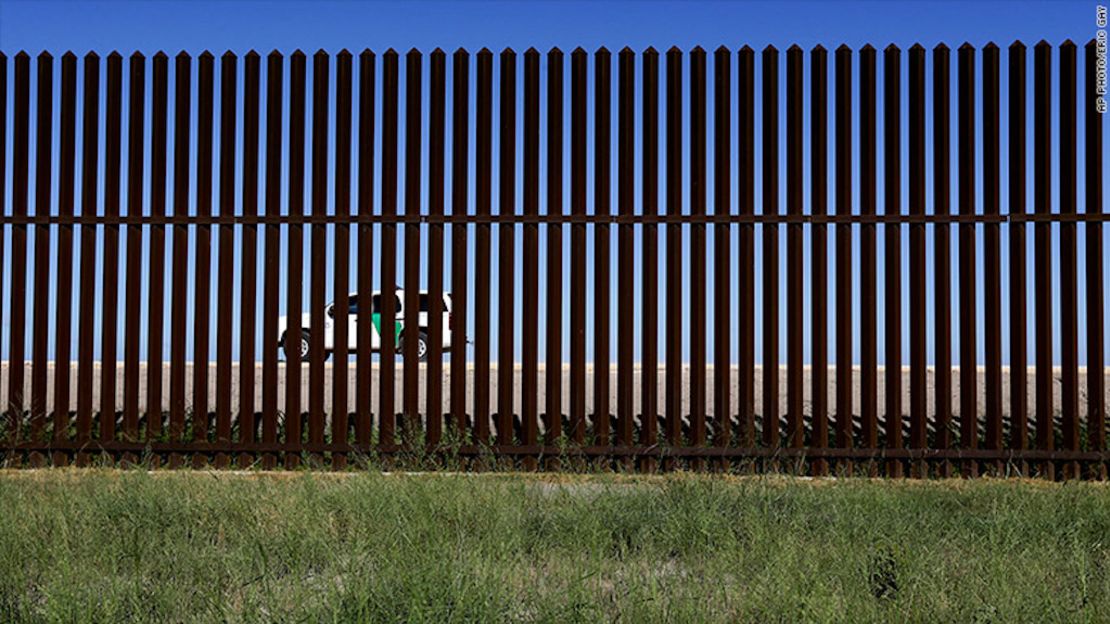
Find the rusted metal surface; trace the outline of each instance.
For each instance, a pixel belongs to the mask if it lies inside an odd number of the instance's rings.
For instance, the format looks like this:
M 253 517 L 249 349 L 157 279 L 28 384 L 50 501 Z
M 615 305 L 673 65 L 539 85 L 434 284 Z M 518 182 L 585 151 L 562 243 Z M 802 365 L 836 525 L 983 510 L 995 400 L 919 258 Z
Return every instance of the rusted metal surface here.
M 38 224 L 34 232 L 34 279 L 32 299 L 32 356 L 30 434 L 30 441 L 40 441 L 43 437 L 46 418 L 47 371 L 49 322 L 49 290 L 51 278 L 51 241 L 49 225 Z M 35 215 L 47 215 L 51 213 L 52 184 L 53 122 L 53 56 L 43 51 L 37 58 L 36 132 L 35 197 Z M 39 466 L 45 462 L 41 453 L 31 453 L 30 460 L 31 466 Z M 132 75 L 134 79 L 135 74 L 133 62 Z M 134 131 L 134 118 L 131 127 Z
M 1011 418 L 1008 448 L 1022 450 L 1028 449 L 1028 386 L 1027 369 L 1028 357 L 1026 272 L 1027 266 L 1026 237 L 1026 225 L 1020 221 L 1008 226 L 1010 261 L 1009 265 L 1010 375 L 1010 408 Z M 1015 42 L 1008 49 L 1008 144 L 1008 214 L 1027 214 L 1026 191 L 1026 46 L 1020 42 Z M 1025 474 L 1029 467 L 1024 464 L 1018 467 L 1021 474 Z
M 852 250 L 853 232 L 850 224 L 837 224 L 836 229 L 836 359 L 836 448 L 849 448 L 853 446 L 853 336 L 853 290 Z M 852 118 L 852 50 L 842 44 L 836 51 L 836 174 L 836 215 L 845 216 L 852 214 Z M 837 470 L 846 470 L 848 466 L 840 465 Z
M 786 403 L 787 429 L 786 434 L 787 444 L 794 449 L 804 447 L 803 407 L 804 393 L 802 380 L 804 355 L 803 334 L 804 313 L 803 266 L 803 225 L 795 223 L 787 226 L 787 281 L 786 288 L 787 342 L 787 399 Z M 803 182 L 802 178 L 803 144 L 803 50 L 795 44 L 787 50 L 786 87 L 786 191 L 786 210 L 788 214 L 802 214 Z
M 241 192 L 241 213 L 246 214 L 259 214 L 258 197 L 259 152 L 260 56 L 252 50 L 244 58 L 243 147 L 243 178 Z M 257 292 L 258 226 L 241 227 L 241 241 L 240 318 L 239 362 L 255 363 L 255 328 L 258 315 Z M 254 366 L 240 366 L 239 439 L 244 442 L 255 442 L 257 437 L 257 416 L 255 411 L 254 392 L 256 371 Z M 247 453 L 238 457 L 239 466 L 249 466 L 253 460 Z M 265 351 L 273 352 L 268 341 L 263 339 Z M 263 335 L 272 337 L 277 331 Z M 152 379 L 161 375 L 150 374 Z
M 515 266 L 516 258 L 515 243 L 516 225 L 510 223 L 501 225 L 498 231 L 498 343 L 497 444 L 512 444 L 514 440 L 514 393 L 512 371 L 508 364 L 516 361 L 514 349 L 515 331 L 514 323 L 508 319 L 515 319 Z M 516 182 L 516 52 L 507 48 L 501 52 L 499 61 L 500 79 L 499 87 L 498 148 L 499 176 L 498 215 L 518 213 L 515 194 Z
M 926 224 L 910 225 L 909 271 L 910 365 L 910 433 L 908 447 L 913 448 L 927 448 L 927 368 L 926 318 L 927 302 L 926 281 L 927 277 Z M 925 170 L 926 145 L 925 140 L 925 48 L 915 44 L 909 51 L 908 78 L 908 157 L 909 179 L 908 214 L 924 214 L 926 209 Z M 912 475 L 919 478 L 928 475 L 928 466 L 919 462 L 912 467 Z
M 1000 449 L 1003 435 L 1002 408 L 1002 386 L 1001 257 L 1000 224 L 991 223 L 983 225 L 984 252 L 983 267 L 985 362 L 985 412 L 987 423 L 984 441 L 985 448 Z M 992 42 L 983 48 L 982 93 L 982 130 L 983 214 L 1000 214 L 999 77 L 999 49 Z M 993 464 L 992 470 L 996 475 L 1004 468 L 999 464 Z
M 445 130 L 446 56 L 442 50 L 436 48 L 430 56 L 428 178 L 428 214 L 444 214 L 444 160 Z M 438 445 L 442 439 L 443 425 L 442 405 L 443 385 L 443 315 L 429 303 L 428 327 L 428 365 L 426 373 L 427 400 L 424 412 L 427 423 L 426 440 L 429 446 Z M 443 300 L 444 256 L 443 244 L 445 225 L 436 224 L 429 227 L 429 243 L 427 276 L 428 302 L 438 302 Z
M 951 446 L 950 425 L 952 416 L 951 290 L 951 229 L 948 223 L 938 223 L 934 228 L 934 244 L 935 402 L 936 436 L 934 447 L 946 451 Z M 936 216 L 951 216 L 950 197 L 950 49 L 942 43 L 933 49 L 933 153 L 934 157 L 933 196 L 933 211 Z M 951 466 L 945 461 L 939 467 L 939 475 L 945 477 L 951 476 Z
M 1085 207 L 1078 207 L 1077 48 L 1061 43 L 1055 87 L 1051 44 L 1034 47 L 1033 98 L 1026 97 L 1026 46 L 1013 43 L 1004 84 L 998 45 L 959 47 L 953 99 L 948 47 L 923 48 L 909 47 L 903 110 L 903 52 L 888 45 L 879 64 L 874 47 L 862 46 L 856 78 L 852 49 L 813 50 L 764 48 L 758 86 L 753 49 L 719 49 L 668 50 L 662 95 L 658 52 L 621 49 L 614 77 L 609 50 L 563 52 L 527 50 L 519 73 L 516 51 L 453 52 L 432 51 L 426 78 L 418 50 L 383 55 L 379 88 L 376 55 L 315 52 L 310 73 L 304 53 L 237 56 L 166 56 L 108 56 L 102 93 L 99 55 L 78 57 L 16 54 L 9 84 L 7 56 L 0 55 L 0 168 L 11 162 L 11 207 L 0 212 L 6 281 L 0 287 L 10 349 L 0 375 L 7 411 L 1 451 L 10 465 L 89 464 L 95 455 L 128 463 L 296 467 L 303 457 L 339 470 L 374 455 L 387 467 L 422 443 L 429 458 L 458 457 L 464 467 L 517 466 L 528 470 L 586 466 L 640 469 L 788 470 L 902 476 L 1007 474 L 1102 478 L 1106 475 L 1102 119 L 1095 108 L 1097 41 L 1086 45 L 1083 110 Z M 1026 331 L 1035 335 L 1035 438 L 1029 440 Z M 1027 206 L 1025 125 L 1031 98 L 1034 128 L 1032 206 Z M 293 345 L 308 330 L 308 364 L 281 355 L 280 318 Z M 953 315 L 959 324 L 958 384 L 953 384 Z M 429 361 L 397 370 L 397 357 L 414 364 L 423 335 Z M 1001 107 L 1008 107 L 1008 154 L 1001 154 Z M 958 292 L 952 296 L 952 251 L 958 252 Z M 828 274 L 830 224 L 837 273 Z M 7 141 L 9 89 L 12 97 L 10 150 Z M 757 211 L 754 177 L 764 176 Z M 434 305 L 450 293 L 447 316 Z M 1053 122 L 1052 88 L 1061 108 Z M 357 312 L 344 294 L 357 291 Z M 1032 227 L 1033 258 L 1024 251 Z
M 564 226 L 556 222 L 547 227 L 546 310 L 546 376 L 545 383 L 546 401 L 544 419 L 544 444 L 552 444 L 563 435 L 562 419 L 563 355 L 562 345 L 563 327 L 563 263 Z M 563 188 L 564 170 L 563 163 L 564 145 L 564 53 L 556 47 L 547 53 L 547 116 L 546 120 L 547 158 L 546 214 L 556 217 L 565 214 Z M 555 462 L 548 464 L 548 468 L 557 469 L 559 465 Z
M 1045 295 L 1052 292 L 1052 274 L 1051 223 L 1039 221 L 1034 227 L 1034 254 L 1035 322 L 1036 448 L 1043 451 L 1052 451 L 1055 446 L 1053 428 L 1053 352 L 1052 298 Z M 1034 212 L 1044 215 L 1052 214 L 1051 162 L 1051 46 L 1043 40 L 1034 47 Z M 1055 477 L 1055 466 L 1047 462 L 1039 466 L 1045 477 Z
M 525 445 L 537 445 L 539 427 L 538 420 L 539 284 L 539 224 L 525 224 L 523 228 L 522 293 L 521 317 L 522 321 L 522 354 L 521 415 L 522 425 L 520 442 Z M 540 99 L 539 95 L 540 53 L 531 47 L 525 53 L 524 73 L 523 168 L 523 213 L 539 214 Z M 523 467 L 528 470 L 536 470 L 537 463 L 534 457 L 525 457 Z
M 714 227 L 714 411 L 715 418 L 713 444 L 722 447 L 730 446 L 732 429 L 731 364 L 731 321 L 733 316 L 731 282 L 731 225 L 719 224 Z M 713 180 L 714 214 L 727 214 L 732 212 L 731 191 L 731 52 L 725 45 L 714 51 L 714 102 L 713 107 L 714 131 L 714 167 Z M 719 464 L 714 467 L 721 470 L 727 469 L 727 464 Z
M 422 132 L 422 54 L 415 48 L 406 53 L 405 66 L 405 111 L 404 214 L 409 215 L 421 214 Z M 410 321 L 419 311 L 421 240 L 421 230 L 419 224 L 407 223 L 403 226 L 404 242 L 404 293 L 401 317 Z M 406 443 L 411 443 L 420 418 L 418 401 L 419 381 L 418 369 L 406 366 L 403 370 L 402 433 Z M 403 330 L 400 337 L 401 343 L 400 348 L 406 361 L 412 362 L 418 359 L 419 332 Z M 405 329 L 414 329 L 412 323 L 405 322 Z M 393 327 L 391 323 L 382 327 Z
M 666 226 L 666 289 L 671 295 L 666 299 L 665 328 L 665 360 L 666 364 L 665 403 L 665 442 L 672 447 L 682 446 L 682 419 L 680 394 L 682 389 L 682 306 L 677 293 L 683 293 L 682 278 L 682 259 L 683 255 L 681 226 L 677 219 Z M 682 215 L 682 100 L 681 96 L 682 76 L 682 52 L 676 47 L 671 47 L 666 56 L 666 214 L 673 219 Z M 674 467 L 673 461 L 664 461 L 663 469 L 670 469 Z
M 452 182 L 451 215 L 455 217 L 468 214 L 469 145 L 469 54 L 461 48 L 453 54 L 452 111 Z M 453 319 L 452 334 L 467 335 L 468 319 L 468 225 L 456 224 L 451 229 L 452 247 L 451 255 L 452 271 L 451 284 L 453 304 Z M 451 355 L 451 417 L 458 437 L 465 441 L 468 430 L 466 407 L 467 386 L 465 349 L 453 349 Z
M 593 322 L 593 358 L 594 374 L 593 437 L 595 443 L 604 445 L 609 443 L 610 429 L 609 379 L 610 353 L 610 251 L 611 237 L 608 223 L 598 222 L 594 227 L 593 265 L 594 271 Z M 595 215 L 611 215 L 610 197 L 611 69 L 611 53 L 603 46 L 594 53 L 594 195 L 593 206 Z
M 828 225 L 817 225 L 811 231 L 811 306 L 812 374 L 812 436 L 810 445 L 821 449 L 829 445 L 828 422 Z M 818 44 L 810 51 L 811 67 L 810 74 L 811 80 L 810 101 L 811 119 L 810 143 L 811 173 L 810 187 L 811 204 L 810 213 L 820 215 L 827 213 L 828 140 L 827 131 L 828 116 L 827 91 L 828 56 L 825 48 Z M 828 461 L 821 459 L 814 462 L 813 471 L 815 475 L 822 476 L 828 473 Z
M 278 439 L 278 353 L 271 342 L 267 349 L 266 338 L 273 340 L 278 332 L 280 253 L 280 229 L 277 224 L 266 225 L 265 232 L 264 280 L 262 313 L 263 344 L 262 395 L 262 442 L 276 445 Z M 283 93 L 283 57 L 276 51 L 267 55 L 266 86 L 266 122 L 265 215 L 275 215 L 280 213 L 281 163 L 281 129 Z M 274 468 L 278 458 L 273 454 L 265 454 L 262 458 L 263 468 Z M 180 253 L 182 261 L 175 260 L 175 266 L 180 267 L 184 266 L 184 253 Z M 180 366 L 184 366 L 184 354 L 182 349 Z M 183 292 L 179 298 L 184 299 Z
M 901 370 L 903 362 L 901 321 L 902 299 L 901 257 L 902 253 L 901 225 L 897 223 L 886 223 L 883 232 L 885 250 L 883 267 L 885 299 L 883 305 L 885 313 L 884 325 L 885 365 L 884 393 L 885 407 L 882 424 L 885 434 L 885 448 L 897 449 L 902 448 L 902 401 Z M 883 68 L 883 141 L 884 187 L 883 210 L 885 215 L 902 215 L 901 198 L 901 50 L 891 43 L 884 51 Z M 887 464 L 888 475 L 901 478 L 903 472 L 902 462 L 892 461 Z
M 332 379 L 331 440 L 338 444 L 347 444 L 349 427 L 348 391 L 346 382 L 351 338 L 349 334 L 349 298 L 343 295 L 352 291 L 350 280 L 350 224 L 343 223 L 335 225 L 333 263 L 334 325 Z M 334 171 L 334 214 L 342 216 L 351 214 L 351 182 L 352 58 L 346 49 L 336 55 Z M 346 466 L 348 458 L 345 454 L 335 454 L 332 458 L 332 468 L 339 470 Z
M 861 446 L 873 448 L 878 446 L 877 405 L 877 370 L 876 317 L 877 313 L 875 240 L 876 230 L 874 225 L 865 223 L 860 227 L 860 322 L 861 402 L 860 415 L 862 430 Z M 869 44 L 860 49 L 858 86 L 860 103 L 859 124 L 859 210 L 862 215 L 870 215 L 876 213 L 876 161 L 875 50 Z
M 1078 404 L 1078 301 L 1077 278 L 1077 225 L 1073 222 L 1066 222 L 1059 225 L 1060 299 L 1060 331 L 1062 366 L 1061 408 L 1062 416 L 1062 445 L 1065 450 L 1074 451 L 1079 450 L 1080 438 Z M 1069 39 L 1059 46 L 1059 70 L 1058 89 L 1059 93 L 1058 184 L 1058 204 L 1060 214 L 1075 214 L 1077 206 L 1076 150 L 1076 46 Z M 1064 465 L 1065 477 L 1077 477 L 1079 468 L 1077 462 Z
M 689 302 L 690 318 L 689 325 L 690 381 L 690 443 L 698 447 L 706 444 L 706 227 L 703 223 L 690 226 L 690 246 L 689 263 L 690 279 Z M 705 215 L 706 208 L 706 52 L 700 47 L 696 47 L 690 52 L 689 115 L 689 212 L 693 215 Z M 696 460 L 691 463 L 691 469 L 700 470 L 704 468 L 703 462 Z
M 642 364 L 641 379 L 640 442 L 647 447 L 658 443 L 658 427 L 659 401 L 657 384 L 658 374 L 658 354 L 659 289 L 658 282 L 659 242 L 658 225 L 647 225 L 642 228 L 642 330 L 640 347 Z M 648 48 L 642 55 L 642 130 L 641 134 L 642 156 L 642 177 L 641 212 L 646 215 L 657 215 L 659 211 L 658 157 L 659 143 L 658 131 L 659 121 L 659 54 L 654 48 Z M 644 471 L 653 473 L 658 467 L 654 459 L 648 458 L 641 466 Z
M 762 181 L 762 210 L 764 215 L 776 215 L 780 213 L 779 200 L 779 145 L 778 50 L 769 45 L 762 53 Z M 763 367 L 777 371 L 780 362 L 779 325 L 779 229 L 777 223 L 767 223 L 762 226 L 763 240 L 763 314 L 762 318 L 763 336 Z M 762 393 L 762 441 L 766 447 L 778 447 L 780 439 L 779 375 L 764 375 Z
M 975 393 L 963 392 L 964 388 L 977 388 L 977 357 L 976 242 L 976 228 L 974 223 L 960 223 L 959 228 L 959 319 L 960 360 L 959 381 L 961 390 L 960 447 L 968 449 L 977 448 L 979 435 L 977 419 L 971 416 L 977 413 Z M 958 96 L 957 100 L 958 148 L 958 210 L 963 216 L 976 214 L 975 167 L 975 49 L 965 42 L 958 50 Z M 978 471 L 977 463 L 967 462 L 961 468 L 963 473 Z
M 220 90 L 219 215 L 235 214 L 236 118 L 237 58 L 229 52 L 221 56 Z M 234 267 L 234 226 L 222 225 L 217 227 L 218 237 L 218 276 L 216 308 L 216 324 L 217 380 L 231 380 L 233 287 Z M 231 383 L 217 383 L 216 402 L 216 440 L 224 442 L 231 440 Z M 217 454 L 215 458 L 216 467 L 221 468 L 228 466 L 229 458 L 224 454 Z

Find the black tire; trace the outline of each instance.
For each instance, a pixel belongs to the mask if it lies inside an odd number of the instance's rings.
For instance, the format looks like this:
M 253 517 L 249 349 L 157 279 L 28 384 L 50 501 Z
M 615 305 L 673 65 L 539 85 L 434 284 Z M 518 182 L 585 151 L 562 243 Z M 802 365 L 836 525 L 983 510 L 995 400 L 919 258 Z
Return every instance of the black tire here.
M 418 334 L 418 361 L 423 362 L 427 362 L 429 347 L 428 337 L 425 331 L 421 330 Z M 405 339 L 403 331 L 398 338 L 398 342 L 396 346 L 396 352 L 404 357 L 404 349 Z
M 283 337 L 283 350 L 287 361 L 293 361 L 298 359 L 303 362 L 309 361 L 311 356 L 310 349 L 311 342 L 309 330 L 302 328 L 299 342 L 290 343 L 288 331 Z

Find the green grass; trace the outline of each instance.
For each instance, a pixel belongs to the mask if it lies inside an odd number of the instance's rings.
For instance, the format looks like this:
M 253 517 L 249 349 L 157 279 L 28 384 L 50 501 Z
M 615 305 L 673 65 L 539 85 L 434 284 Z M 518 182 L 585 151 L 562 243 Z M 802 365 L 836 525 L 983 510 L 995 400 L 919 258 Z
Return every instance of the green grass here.
M 0 473 L 0 622 L 495 622 L 720 621 L 737 622 L 1014 622 L 1103 621 L 1110 616 L 1110 488 L 1098 483 L 801 481 L 786 478 L 638 477 L 588 476 L 539 478 L 515 475 L 242 474 L 52 470 Z

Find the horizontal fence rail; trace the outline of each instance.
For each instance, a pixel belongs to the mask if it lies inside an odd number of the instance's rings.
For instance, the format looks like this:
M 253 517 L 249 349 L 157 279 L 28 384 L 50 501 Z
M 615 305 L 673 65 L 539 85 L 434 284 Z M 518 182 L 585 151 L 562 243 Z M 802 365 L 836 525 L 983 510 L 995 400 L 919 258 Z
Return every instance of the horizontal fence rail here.
M 223 55 L 0 55 L 0 395 L 4 407 L 0 455 L 11 466 L 104 462 L 195 467 L 399 466 L 417 456 L 424 465 L 467 468 L 766 471 L 872 476 L 1037 475 L 1049 478 L 1106 478 L 1106 435 L 1104 152 L 1097 42 L 1034 45 L 937 47 L 734 49 L 584 51 L 408 51 Z

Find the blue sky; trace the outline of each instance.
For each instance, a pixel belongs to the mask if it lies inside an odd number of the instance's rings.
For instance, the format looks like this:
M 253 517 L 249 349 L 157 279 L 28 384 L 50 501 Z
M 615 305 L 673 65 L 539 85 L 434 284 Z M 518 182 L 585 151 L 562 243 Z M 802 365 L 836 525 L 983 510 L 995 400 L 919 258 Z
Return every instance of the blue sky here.
M 501 2 L 360 3 L 354 2 L 241 2 L 219 3 L 195 2 L 29 2 L 6 0 L 0 3 L 0 48 L 10 56 L 23 49 L 34 55 L 46 49 L 57 57 L 69 49 L 81 54 L 92 49 L 103 55 L 115 49 L 125 55 L 137 50 L 150 56 L 160 49 L 172 55 L 183 49 L 195 55 L 207 49 L 218 55 L 229 49 L 240 55 L 252 49 L 264 53 L 274 49 L 287 53 L 299 48 L 310 54 L 319 48 L 334 53 L 345 48 L 356 53 L 366 47 L 381 53 L 392 46 L 402 52 L 414 47 L 429 52 L 437 46 L 450 51 L 462 45 L 474 52 L 485 45 L 495 51 L 511 46 L 520 53 L 532 45 L 542 51 L 558 45 L 568 52 L 578 45 L 592 51 L 604 45 L 614 52 L 627 45 L 638 52 L 649 46 L 664 50 L 674 44 L 687 51 L 697 44 L 711 51 L 722 43 L 734 50 L 746 44 L 758 50 L 771 43 L 783 51 L 795 42 L 807 50 L 818 42 L 831 50 L 842 43 L 857 49 L 868 42 L 881 49 L 891 42 L 905 49 L 916 42 L 929 47 L 944 41 L 954 49 L 966 41 L 979 48 L 991 40 L 1004 48 L 1015 39 L 1021 39 L 1030 46 L 1028 66 L 1032 70 L 1032 45 L 1042 38 L 1056 45 L 1070 38 L 1081 46 L 1095 34 L 1095 2 L 930 2 L 908 3 L 878 2 L 782 2 L 778 3 L 744 2 L 731 3 L 723 2 L 543 2 L 523 3 Z M 1081 362 L 1085 361 L 1085 310 L 1084 228 L 1081 224 L 1079 231 L 1080 335 Z M 908 294 L 903 291 L 903 354 L 908 361 Z M 882 250 L 884 241 L 881 227 L 877 243 L 879 254 L 878 298 L 883 302 Z M 880 213 L 884 210 L 881 169 L 882 161 L 882 130 L 880 121 L 878 138 L 880 171 L 878 191 Z M 1029 166 L 1032 167 L 1032 79 L 1030 74 L 1029 125 Z M 1004 359 L 1008 359 L 1008 307 L 1003 305 Z M 903 52 L 902 61 L 903 80 L 902 119 L 906 120 L 906 56 Z M 1081 211 L 1084 204 L 1082 162 L 1080 158 L 1077 201 Z M 932 286 L 929 280 L 929 351 L 932 360 Z M 1003 98 L 1002 145 L 1003 160 L 1007 151 L 1005 103 Z M 958 320 L 953 318 L 953 352 L 958 363 Z M 903 287 L 908 286 L 908 253 L 904 247 L 902 275 Z M 1029 317 L 1032 330 L 1034 291 L 1029 270 Z M 880 310 L 878 331 L 880 362 L 883 362 L 883 324 Z M 1001 206 L 1007 206 L 1007 173 L 1003 167 Z M 830 106 L 829 163 L 833 166 L 832 150 L 835 144 Z M 1007 230 L 1003 227 L 1003 271 L 1008 265 Z M 761 319 L 757 314 L 757 361 L 761 360 L 763 350 L 759 327 Z M 760 168 L 756 172 L 755 204 L 761 206 Z M 6 354 L 10 313 L 4 313 L 3 343 Z M 780 153 L 780 181 L 785 185 L 785 148 Z M 517 202 L 521 192 L 521 158 L 517 158 Z M 903 171 L 902 209 L 907 207 L 907 176 Z M 1002 54 L 1002 94 L 1006 93 L 1006 56 Z M 952 162 L 956 162 L 955 113 L 953 109 Z M 952 171 L 952 206 L 956 207 L 957 175 Z M 614 109 L 613 126 L 614 180 L 616 163 L 616 118 Z M 979 361 L 982 362 L 983 320 L 979 318 Z M 831 257 L 830 252 L 830 309 L 834 305 Z M 928 263 L 933 264 L 932 233 L 929 229 Z M 759 119 L 762 112 L 757 103 L 756 118 L 757 146 L 760 139 Z M 710 134 L 707 167 L 712 172 L 712 138 Z M 953 283 L 955 287 L 957 263 L 955 256 L 957 246 L 953 244 Z M 902 147 L 904 165 L 908 139 L 903 126 Z M 808 184 L 809 145 L 805 149 L 805 176 Z M 11 183 L 6 185 L 5 210 L 9 210 Z M 497 156 L 495 147 L 493 189 L 497 188 Z M 637 163 L 637 212 L 639 208 L 639 178 L 643 173 Z M 711 97 L 713 64 L 711 54 L 708 69 Z M 1008 282 L 1003 278 L 1003 302 L 1008 301 Z M 926 199 L 927 211 L 932 211 L 931 185 Z M 738 183 L 734 179 L 732 203 L 735 208 Z M 587 357 L 592 357 L 592 338 L 587 338 Z M 780 321 L 783 349 L 785 345 L 785 321 Z M 785 211 L 785 190 L 780 188 L 781 209 Z M 403 155 L 405 147 L 402 139 L 400 175 L 403 181 Z M 926 100 L 931 107 L 932 87 L 927 85 Z M 145 177 L 149 194 L 149 153 L 145 159 L 148 173 Z M 1031 201 L 1033 178 L 1030 168 L 1028 195 Z M 688 94 L 684 92 L 684 115 L 689 111 Z M 830 59 L 830 104 L 834 94 Z M 1079 132 L 1078 155 L 1083 154 L 1083 138 Z M 978 258 L 982 262 L 982 234 L 980 230 Z M 757 55 L 756 84 L 760 82 L 761 72 Z M 665 182 L 660 171 L 660 194 L 665 193 Z M 1054 265 L 1054 280 L 1058 284 L 1060 266 Z M 956 79 L 955 54 L 953 50 L 952 81 Z M 611 359 L 615 359 L 615 333 L 611 343 Z M 785 251 L 785 228 L 780 228 L 782 236 L 781 250 Z M 927 147 L 927 162 L 932 163 L 932 145 Z M 762 297 L 762 288 L 757 288 L 757 311 Z M 807 230 L 806 241 L 806 264 L 810 263 Z M 1082 76 L 1083 60 L 1080 52 L 1078 74 Z M 980 162 L 977 166 L 977 182 L 982 182 Z M 591 202 L 587 209 L 592 213 L 592 183 L 588 193 Z M 710 183 L 708 205 L 713 206 L 712 187 Z M 496 235 L 494 241 L 494 268 L 497 264 Z M 809 61 L 807 54 L 805 73 L 808 87 Z M 927 172 L 927 185 L 932 183 L 931 165 Z M 616 206 L 615 183 L 612 190 L 612 206 Z M 952 88 L 953 108 L 957 97 L 954 82 Z M 834 318 L 831 313 L 828 320 L 831 336 Z M 983 308 L 981 291 L 978 296 L 980 316 Z M 784 56 L 780 61 L 780 72 L 786 71 Z M 733 329 L 733 358 L 735 354 L 736 328 Z M 757 263 L 761 257 L 761 245 L 756 246 Z M 783 253 L 781 276 L 785 277 L 785 257 Z M 32 162 L 35 131 L 31 128 Z M 880 53 L 878 70 L 881 78 L 883 66 Z M 128 155 L 124 145 L 124 177 Z M 236 154 L 241 163 L 242 148 L 239 144 Z M 501 210 L 494 193 L 494 211 Z M 496 327 L 496 285 L 493 312 Z M 829 358 L 835 358 L 835 349 L 830 345 Z M 617 265 L 615 259 L 616 245 L 614 240 L 614 280 Z M 807 110 L 805 121 L 807 133 L 810 122 Z M 780 124 L 780 135 L 785 138 L 785 126 Z M 541 157 L 541 180 L 546 163 Z M 334 190 L 329 188 L 329 211 Z M 592 320 L 587 324 L 587 334 L 592 333 Z M 399 205 L 404 206 L 403 183 Z M 1054 51 L 1054 79 L 1058 56 Z M 882 107 L 881 84 L 877 104 Z M 806 295 L 808 300 L 809 278 L 806 274 Z M 1059 187 L 1054 180 L 1054 202 Z M 804 205 L 808 212 L 808 185 Z M 615 299 L 611 326 L 615 326 Z M 931 72 L 931 56 L 927 62 L 927 72 Z M 57 157 L 57 135 L 55 131 L 55 161 Z M 712 308 L 710 304 L 709 321 L 712 328 Z M 684 132 L 688 140 L 688 127 L 684 121 Z M 564 269 L 564 278 L 569 280 L 569 270 Z M 1058 300 L 1054 318 L 1059 319 Z M 56 82 L 61 69 L 55 66 Z M 810 319 L 807 306 L 807 337 Z M 518 71 L 523 67 L 522 59 L 518 59 Z M 309 85 L 313 78 L 309 62 Z M 541 294 L 545 290 L 541 271 Z M 785 308 L 785 290 L 781 288 L 784 299 L 781 307 Z M 516 292 L 520 294 L 519 271 Z M 541 237 L 541 259 L 545 250 Z M 1028 339 L 1032 356 L 1032 334 Z M 146 334 L 144 316 L 141 332 Z M 666 324 L 661 310 L 661 327 Z M 402 99 L 406 87 L 402 78 Z M 592 172 L 592 151 L 588 167 Z M 660 70 L 665 72 L 665 63 L 661 61 Z M 615 108 L 616 93 L 614 84 L 613 104 Z M 689 177 L 684 174 L 684 184 L 688 185 Z M 637 233 L 636 246 L 640 248 L 640 239 Z M 981 58 L 977 58 L 977 68 L 981 68 Z M 381 190 L 380 181 L 376 181 L 375 188 Z M 587 317 L 592 319 L 592 312 L 588 307 Z M 563 345 L 564 359 L 569 350 Z M 428 63 L 425 58 L 425 84 Z M 926 136 L 932 136 L 930 123 Z M 832 190 L 830 169 L 830 208 Z M 520 344 L 518 323 L 517 351 Z M 545 197 L 541 182 L 540 197 Z M 492 354 L 498 353 L 495 341 Z M 734 232 L 733 251 L 737 249 Z M 710 345 L 709 356 L 712 362 L 713 353 Z M 710 259 L 713 248 L 710 235 Z M 661 102 L 660 118 L 665 108 Z M 168 353 L 168 336 L 164 353 Z M 954 305 L 959 298 L 953 293 Z M 977 105 L 982 96 L 977 92 Z M 1059 109 L 1054 103 L 1054 116 Z M 569 78 L 569 58 L 566 73 Z M 541 74 L 541 86 L 546 78 Z M 523 116 L 518 112 L 518 124 Z M 518 250 L 521 237 L 517 235 Z M 329 265 L 329 294 L 331 289 Z M 541 343 L 543 334 L 541 314 Z M 853 123 L 858 130 L 858 119 Z M 756 240 L 762 239 L 757 231 Z M 309 120 L 312 113 L 309 103 Z

